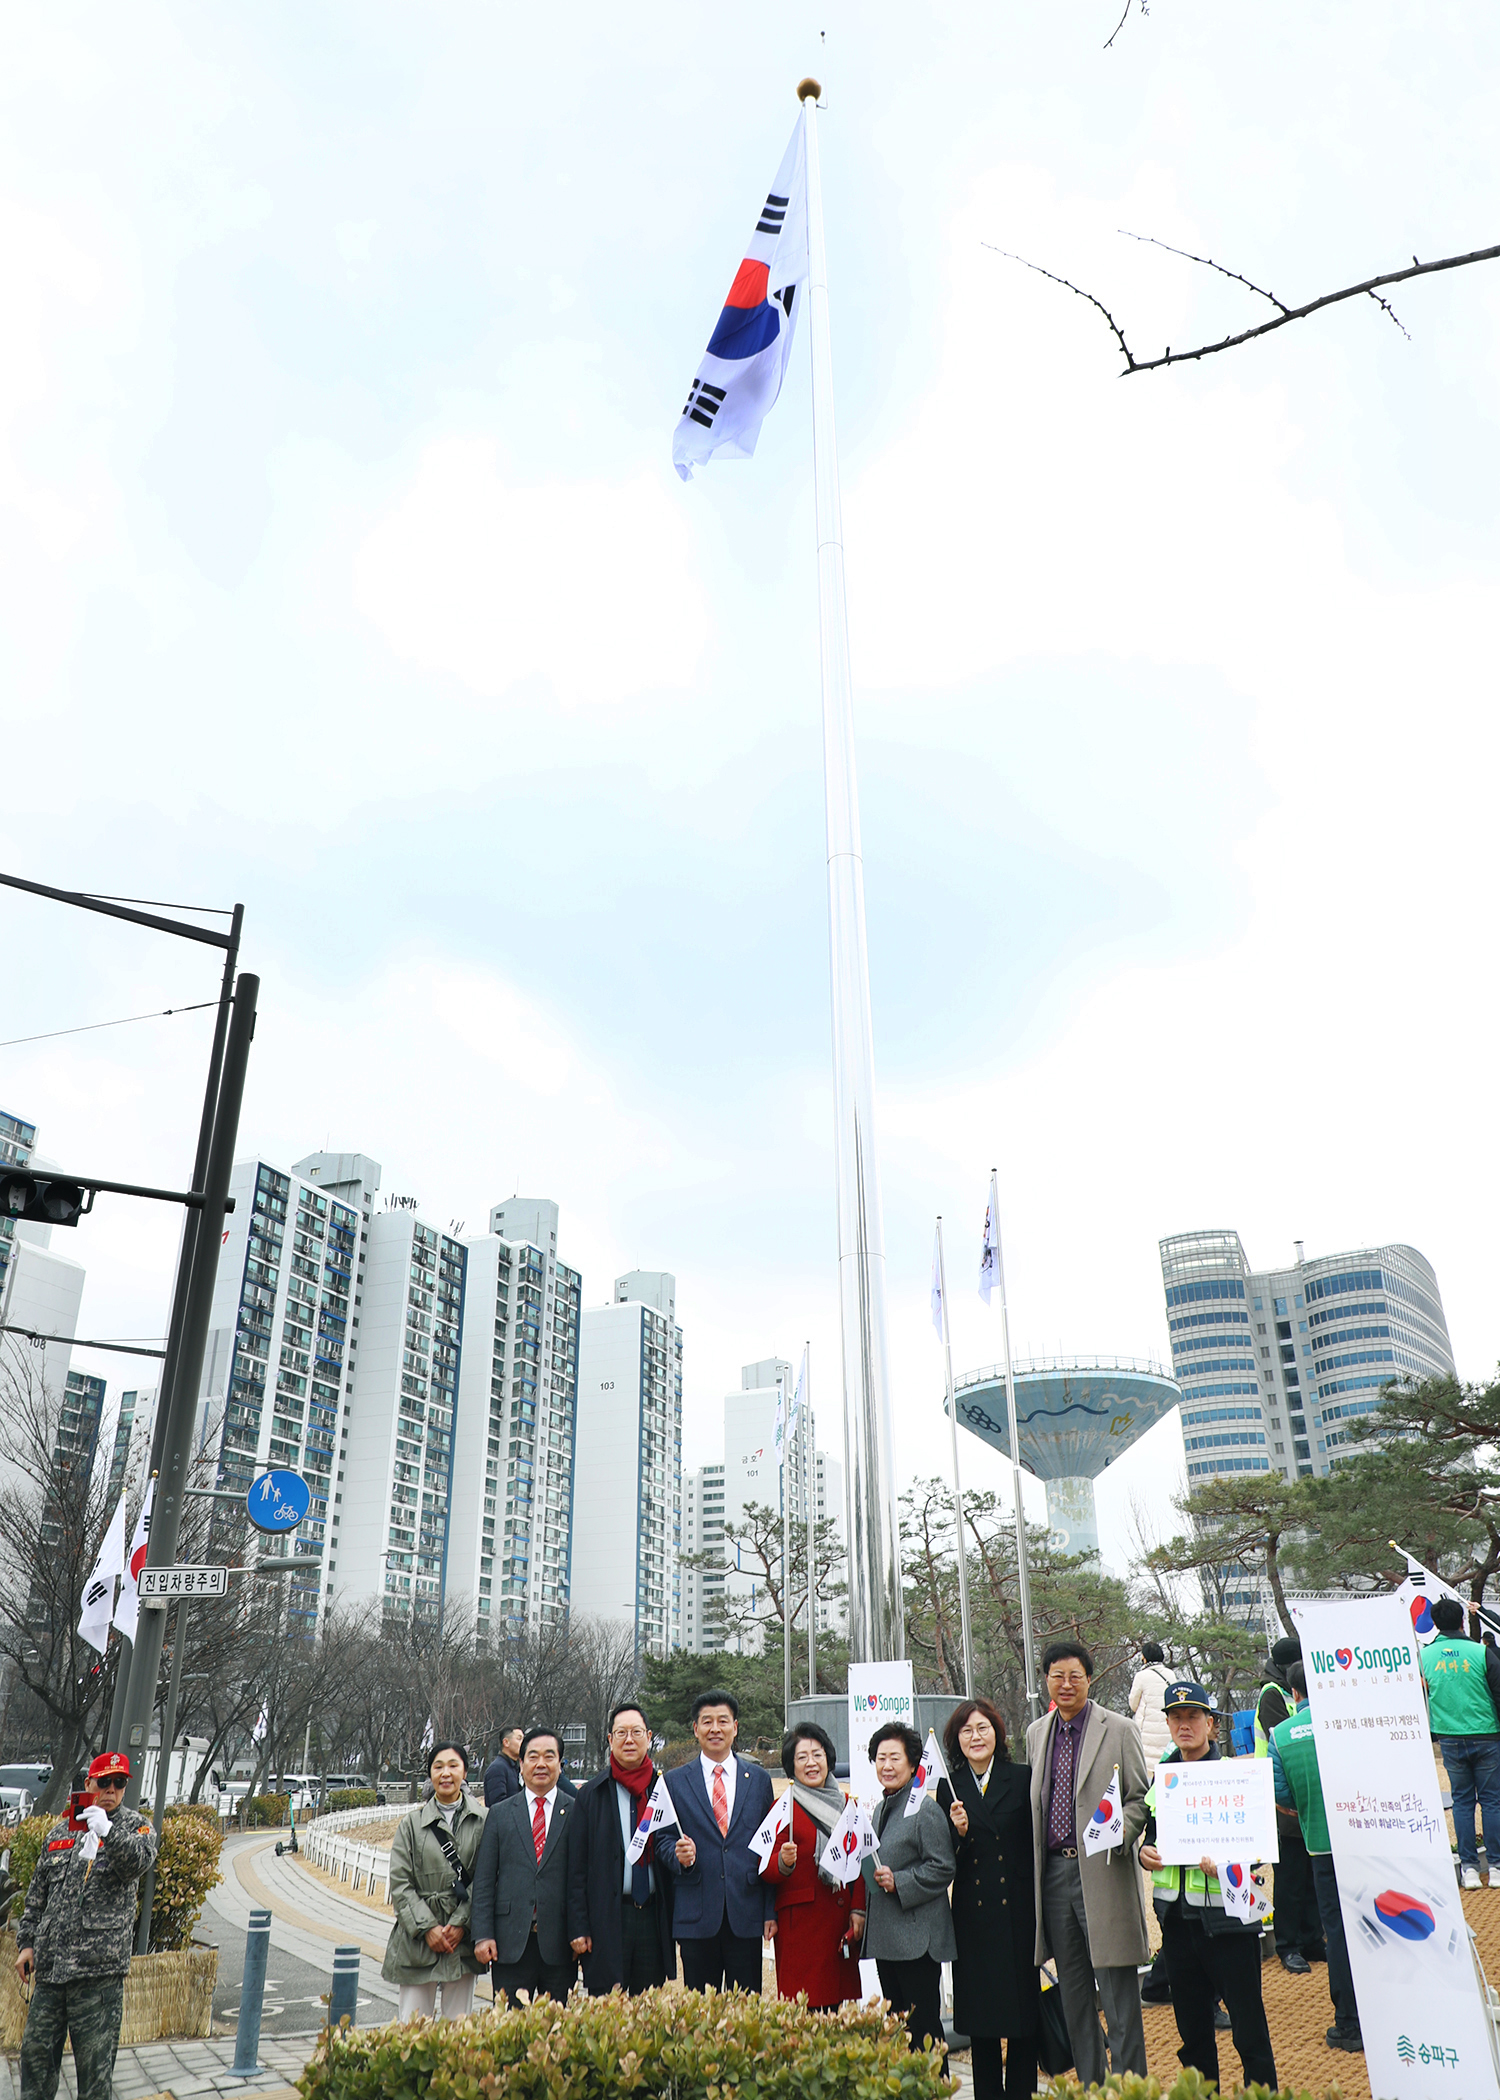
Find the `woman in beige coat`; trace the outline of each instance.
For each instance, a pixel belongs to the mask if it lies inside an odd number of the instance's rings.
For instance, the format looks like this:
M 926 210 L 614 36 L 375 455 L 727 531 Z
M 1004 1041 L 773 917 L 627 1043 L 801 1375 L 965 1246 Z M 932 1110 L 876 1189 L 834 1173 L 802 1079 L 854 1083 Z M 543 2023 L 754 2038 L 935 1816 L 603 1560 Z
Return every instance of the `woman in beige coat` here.
M 487 1813 L 463 1792 L 468 1760 L 463 1746 L 445 1741 L 432 1747 L 428 1764 L 434 1796 L 411 1811 L 398 1826 L 390 1850 L 390 1897 L 396 1915 L 385 1953 L 381 1975 L 399 1985 L 398 2017 L 463 2018 L 473 2010 L 474 1984 L 479 1969 L 470 1932 L 471 1880 Z

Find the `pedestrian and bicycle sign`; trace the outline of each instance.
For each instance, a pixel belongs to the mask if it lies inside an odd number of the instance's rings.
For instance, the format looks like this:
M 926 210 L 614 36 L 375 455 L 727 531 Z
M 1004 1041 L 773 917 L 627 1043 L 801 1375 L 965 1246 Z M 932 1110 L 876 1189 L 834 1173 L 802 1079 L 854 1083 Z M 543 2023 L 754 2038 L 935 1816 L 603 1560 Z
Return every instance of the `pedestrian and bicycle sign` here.
M 161 1609 L 171 1600 L 195 1597 L 223 1597 L 227 1595 L 229 1569 L 225 1566 L 182 1565 L 173 1567 L 143 1568 L 139 1576 L 139 1602 L 144 1606 Z
M 250 1522 L 261 1532 L 273 1534 L 285 1534 L 295 1530 L 306 1517 L 310 1506 L 312 1490 L 306 1479 L 292 1469 L 272 1469 L 258 1477 L 251 1485 L 246 1500 Z

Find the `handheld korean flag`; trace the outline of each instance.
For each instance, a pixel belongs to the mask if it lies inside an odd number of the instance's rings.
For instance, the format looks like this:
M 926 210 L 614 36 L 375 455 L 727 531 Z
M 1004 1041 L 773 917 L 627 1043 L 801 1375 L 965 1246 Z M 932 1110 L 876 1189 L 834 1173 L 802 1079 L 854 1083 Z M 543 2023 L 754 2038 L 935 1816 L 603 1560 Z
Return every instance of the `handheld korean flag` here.
M 137 1521 L 124 1571 L 124 1577 L 113 1615 L 113 1623 L 122 1636 L 133 1643 L 137 1637 L 139 1607 L 138 1580 L 147 1558 L 155 1482 L 154 1474 L 148 1482 L 145 1496 Z
M 804 132 L 800 116 L 758 219 L 695 377 L 673 439 L 672 459 L 682 479 L 715 456 L 744 459 L 753 455 L 762 422 L 779 395 L 810 268 Z
M 116 1579 L 123 1573 L 125 1506 L 122 1495 L 110 1521 L 93 1568 L 83 1591 L 78 1629 L 79 1636 L 102 1655 L 106 1650 L 114 1609 Z
M 1263 1886 L 1249 1864 L 1237 1862 L 1215 1862 L 1215 1870 L 1222 1895 L 1226 1915 L 1240 1918 L 1246 1923 L 1254 1923 L 1268 1912 L 1270 1903 Z
M 791 1831 L 792 1796 L 789 1789 L 779 1797 L 769 1815 L 749 1840 L 749 1848 L 757 1854 L 763 1870 L 779 1841 Z
M 930 1729 L 926 1744 L 903 1813 L 906 1818 L 919 1812 L 923 1798 L 933 1791 L 939 1779 L 951 1782 L 934 1731 Z
M 863 1805 L 856 1799 L 850 1799 L 834 1828 L 822 1853 L 820 1864 L 827 1874 L 846 1885 L 858 1878 L 863 1861 L 879 1852 L 877 1834 Z
M 1437 1574 L 1403 1551 L 1409 1573 L 1396 1592 L 1408 1611 L 1417 1641 L 1423 1647 L 1436 1637 L 1437 1630 L 1432 1619 L 1431 1605 L 1440 1598 L 1449 1598 L 1458 1603 L 1466 1615 L 1476 1608 Z M 1500 1631 L 1500 1620 L 1481 1607 L 1478 1616 L 1490 1629 Z
M 1114 1849 L 1122 1844 L 1124 1824 L 1119 1772 L 1116 1766 L 1109 1786 L 1095 1808 L 1082 1833 L 1082 1845 L 1086 1856 Z
M 666 1785 L 665 1775 L 659 1772 L 627 1848 L 627 1863 L 633 1867 L 641 1860 L 648 1842 L 658 1829 L 667 1824 L 677 1825 L 675 1809 Z

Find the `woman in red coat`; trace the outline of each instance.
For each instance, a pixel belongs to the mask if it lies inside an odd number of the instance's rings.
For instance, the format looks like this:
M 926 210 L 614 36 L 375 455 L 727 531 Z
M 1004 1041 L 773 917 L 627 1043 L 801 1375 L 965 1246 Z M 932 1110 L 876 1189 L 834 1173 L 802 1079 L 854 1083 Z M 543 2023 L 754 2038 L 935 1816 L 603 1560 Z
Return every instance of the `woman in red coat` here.
M 792 1827 L 788 1839 L 771 1854 L 763 1874 L 776 1888 L 777 1933 L 774 1942 L 778 1992 L 785 1999 L 805 1993 L 811 2008 L 830 2008 L 860 1996 L 858 1943 L 864 1929 L 863 1881 L 842 1886 L 823 1873 L 818 1861 L 847 1800 L 832 1776 L 834 1745 L 825 1731 L 815 1723 L 799 1723 L 783 1743 L 782 1765 L 792 1782 Z

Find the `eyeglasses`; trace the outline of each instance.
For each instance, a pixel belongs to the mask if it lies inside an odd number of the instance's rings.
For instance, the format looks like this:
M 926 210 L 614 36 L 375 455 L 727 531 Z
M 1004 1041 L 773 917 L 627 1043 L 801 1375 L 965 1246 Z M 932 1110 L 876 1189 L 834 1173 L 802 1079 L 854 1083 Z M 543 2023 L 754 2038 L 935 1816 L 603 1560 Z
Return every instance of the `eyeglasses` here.
M 974 1716 L 962 1724 L 959 1732 L 960 1736 L 976 1733 L 982 1733 L 990 1731 L 991 1725 L 983 1716 Z
M 1062 1672 L 1055 1669 L 1047 1673 L 1047 1682 L 1049 1686 L 1074 1687 L 1086 1684 L 1088 1680 L 1081 1672 Z
M 613 1739 L 623 1741 L 646 1739 L 647 1732 L 644 1728 L 626 1727 L 617 1727 L 613 1732 Z

